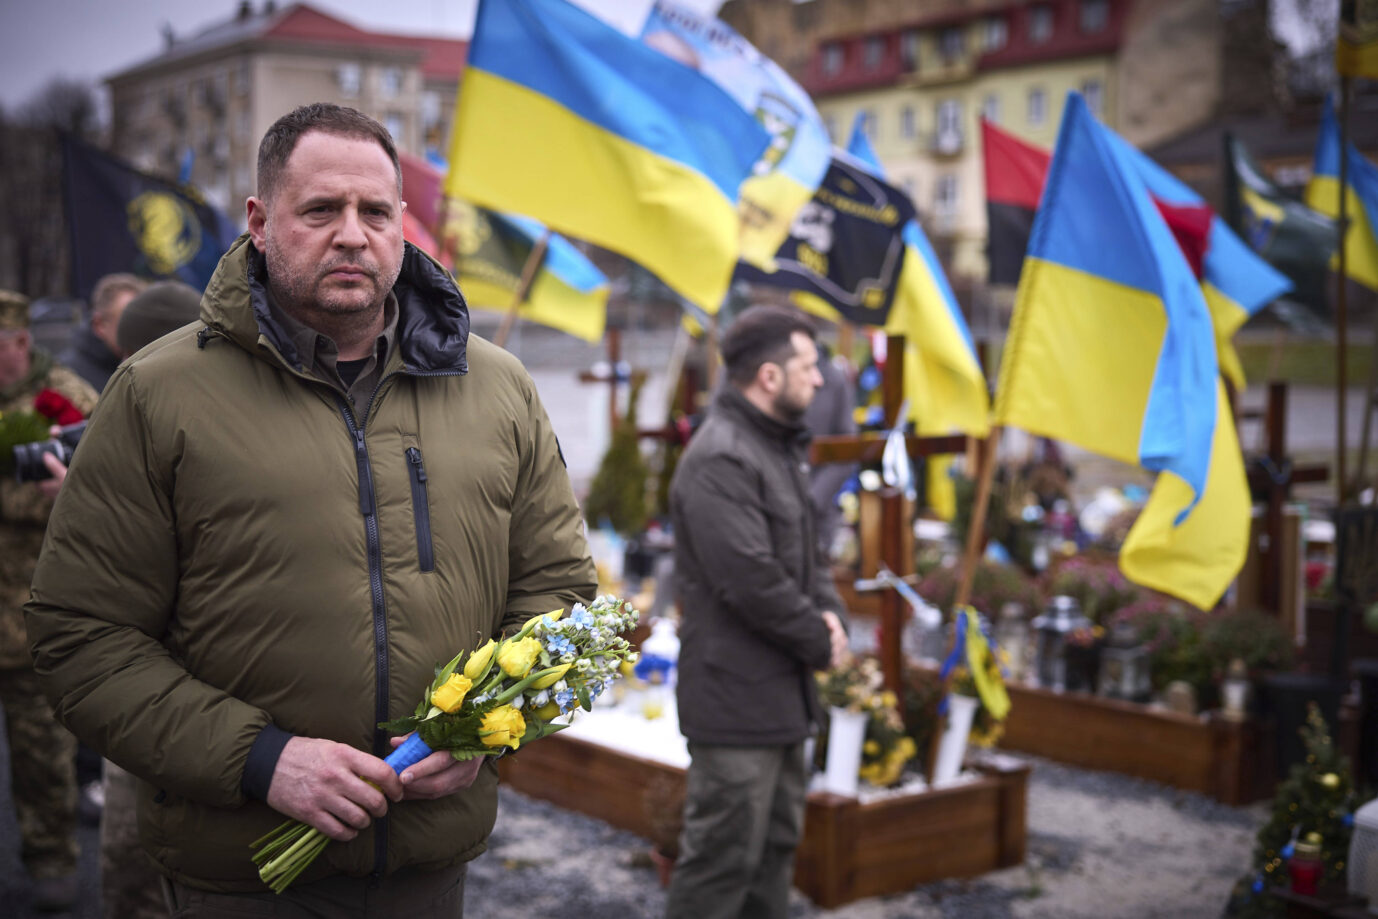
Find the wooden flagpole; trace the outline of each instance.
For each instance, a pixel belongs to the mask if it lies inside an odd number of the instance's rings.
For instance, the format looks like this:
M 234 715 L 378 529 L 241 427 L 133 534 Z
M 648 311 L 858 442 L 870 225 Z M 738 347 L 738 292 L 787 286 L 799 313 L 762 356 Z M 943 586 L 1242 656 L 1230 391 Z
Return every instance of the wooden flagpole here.
M 977 454 L 978 480 L 961 564 L 960 577 L 954 600 L 954 608 L 969 604 L 974 578 L 974 573 L 981 553 L 990 495 L 992 490 L 998 448 L 1002 433 L 1002 425 L 993 425 L 987 438 L 978 442 Z
M 536 273 L 543 261 L 552 233 L 551 229 L 547 228 L 531 250 L 524 264 L 521 277 L 514 293 L 512 302 L 501 324 L 494 337 L 494 344 L 501 348 L 505 348 L 507 340 L 515 323 L 521 305 L 526 299 Z

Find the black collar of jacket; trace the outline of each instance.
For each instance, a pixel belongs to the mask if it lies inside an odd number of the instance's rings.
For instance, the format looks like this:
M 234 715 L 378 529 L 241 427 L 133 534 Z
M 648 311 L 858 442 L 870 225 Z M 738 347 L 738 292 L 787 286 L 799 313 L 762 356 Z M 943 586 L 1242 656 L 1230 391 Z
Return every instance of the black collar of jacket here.
M 749 401 L 741 391 L 729 383 L 721 388 L 715 399 L 715 407 L 740 419 L 758 430 L 769 439 L 779 441 L 788 445 L 800 447 L 807 446 L 812 436 L 809 430 L 800 422 L 791 423 L 779 420 L 766 414 Z
M 410 373 L 467 373 L 467 341 L 470 329 L 470 318 L 465 300 L 449 273 L 410 243 L 405 241 L 401 270 L 393 291 L 398 303 L 398 345 L 404 368 Z M 273 317 L 267 303 L 267 266 L 265 257 L 250 242 L 246 247 L 249 290 L 252 309 L 260 331 L 292 366 L 299 367 L 302 363 L 289 335 Z

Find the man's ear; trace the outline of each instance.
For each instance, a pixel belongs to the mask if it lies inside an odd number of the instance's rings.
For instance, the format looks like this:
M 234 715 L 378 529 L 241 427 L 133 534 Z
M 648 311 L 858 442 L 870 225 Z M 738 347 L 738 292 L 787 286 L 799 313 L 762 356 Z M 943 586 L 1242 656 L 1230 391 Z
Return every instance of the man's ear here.
M 757 385 L 767 393 L 773 395 L 777 392 L 780 386 L 783 371 L 779 365 L 772 362 L 763 362 L 757 371 L 756 380 Z
M 265 246 L 267 210 L 264 201 L 257 197 L 250 197 L 246 200 L 247 228 L 254 246 L 261 252 L 266 251 Z

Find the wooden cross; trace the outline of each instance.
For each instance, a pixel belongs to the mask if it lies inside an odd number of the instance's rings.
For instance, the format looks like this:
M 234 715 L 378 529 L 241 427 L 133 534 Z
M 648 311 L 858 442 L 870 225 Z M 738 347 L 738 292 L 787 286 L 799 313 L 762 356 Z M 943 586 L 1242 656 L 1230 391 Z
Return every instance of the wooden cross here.
M 903 577 L 914 572 L 913 558 L 905 549 L 904 530 L 911 525 L 906 513 L 907 503 L 901 489 L 886 485 L 881 491 L 881 561 L 897 575 Z M 880 598 L 881 625 L 880 658 L 886 687 L 894 692 L 903 711 L 903 678 L 901 633 L 906 609 L 905 602 L 894 589 L 885 589 Z M 809 457 L 814 465 L 837 462 L 874 462 L 881 459 L 887 436 L 878 432 L 866 432 L 854 435 L 830 435 L 815 437 Z M 905 341 L 904 336 L 888 336 L 887 355 L 882 377 L 882 389 L 884 418 L 898 426 L 905 420 L 896 418 L 903 402 L 903 360 Z M 968 440 L 965 435 L 926 437 L 907 435 L 904 442 L 911 458 L 965 452 Z
M 1254 500 L 1266 500 L 1265 524 L 1264 529 L 1266 542 L 1261 551 L 1260 599 L 1264 606 L 1275 613 L 1282 612 L 1281 582 L 1284 515 L 1284 507 L 1293 485 L 1328 480 L 1328 469 L 1325 465 L 1294 466 L 1286 453 L 1286 422 L 1287 386 L 1285 382 L 1274 381 L 1269 384 L 1265 421 L 1267 452 L 1248 466 L 1249 487 Z
M 609 434 L 616 430 L 620 414 L 618 399 L 618 386 L 624 382 L 634 385 L 644 379 L 646 374 L 644 370 L 633 370 L 627 378 L 619 377 L 618 366 L 621 361 L 620 340 L 620 329 L 610 326 L 605 330 L 605 345 L 607 353 L 608 374 L 598 374 L 591 371 L 581 371 L 578 376 L 580 383 L 607 384 L 609 396 Z

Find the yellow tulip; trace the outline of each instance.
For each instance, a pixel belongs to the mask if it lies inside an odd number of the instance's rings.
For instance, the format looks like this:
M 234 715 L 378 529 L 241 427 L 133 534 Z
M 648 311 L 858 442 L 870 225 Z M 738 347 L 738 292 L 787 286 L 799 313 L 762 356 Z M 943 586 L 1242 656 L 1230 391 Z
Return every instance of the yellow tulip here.
M 539 720 L 544 721 L 549 721 L 558 716 L 560 713 L 559 705 L 554 701 L 550 701 L 535 709 L 532 714 Z
M 514 750 L 518 748 L 526 729 L 525 721 L 521 713 L 510 705 L 504 705 L 491 710 L 483 716 L 479 733 L 480 740 L 483 744 L 490 747 L 509 746 Z
M 510 677 L 519 679 L 526 676 L 539 656 L 542 647 L 539 640 L 528 637 L 506 642 L 500 646 L 497 652 L 497 662 L 503 673 Z
M 472 682 L 467 676 L 460 674 L 452 674 L 447 681 L 435 690 L 430 697 L 431 704 L 447 713 L 452 713 L 460 708 L 468 691 L 472 688 Z
M 496 643 L 491 638 L 487 643 L 472 652 L 463 669 L 464 675 L 470 680 L 476 682 L 482 679 L 487 673 L 490 667 Z
M 540 690 L 548 688 L 561 679 L 570 668 L 572 664 L 564 664 L 552 668 L 543 676 L 538 677 L 530 685 L 531 690 Z

